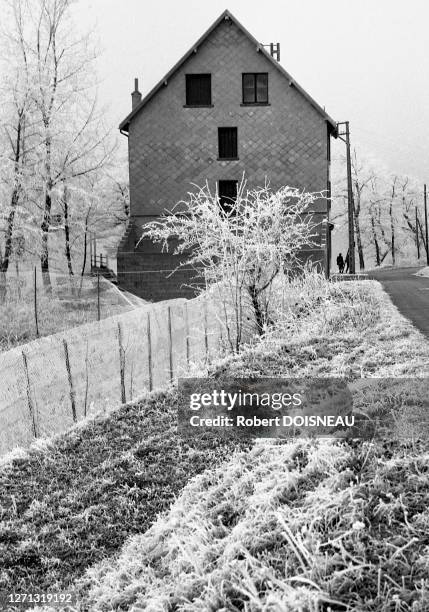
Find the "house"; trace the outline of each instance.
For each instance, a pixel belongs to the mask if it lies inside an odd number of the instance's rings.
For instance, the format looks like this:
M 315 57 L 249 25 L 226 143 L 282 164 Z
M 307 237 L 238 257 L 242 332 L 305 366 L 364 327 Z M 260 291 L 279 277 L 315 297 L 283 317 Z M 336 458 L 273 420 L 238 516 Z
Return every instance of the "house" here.
M 225 11 L 205 33 L 143 100 L 136 81 L 132 97 L 132 110 L 120 125 L 120 132 L 128 137 L 130 185 L 130 222 L 126 233 L 119 246 L 117 260 L 119 285 L 144 298 L 155 301 L 177 297 L 188 297 L 192 292 L 186 285 L 193 272 L 184 268 L 172 275 L 180 259 L 149 241 L 139 242 L 143 224 L 156 218 L 184 198 L 194 185 L 205 185 L 206 179 L 213 190 L 217 187 L 221 201 L 226 202 L 236 194 L 237 183 L 245 172 L 249 187 L 262 186 L 267 176 L 273 189 L 286 185 L 314 192 L 326 192 L 326 196 L 316 201 L 312 214 L 318 225 L 317 246 L 303 255 L 321 264 L 329 274 L 330 249 L 329 196 L 330 138 L 337 135 L 337 124 L 240 23 L 229 11 Z

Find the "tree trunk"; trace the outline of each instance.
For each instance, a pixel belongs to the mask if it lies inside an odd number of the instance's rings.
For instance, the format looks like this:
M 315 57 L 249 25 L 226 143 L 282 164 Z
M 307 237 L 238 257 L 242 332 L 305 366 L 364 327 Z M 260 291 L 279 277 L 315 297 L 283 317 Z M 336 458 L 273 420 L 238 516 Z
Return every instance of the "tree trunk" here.
M 87 256 L 87 245 L 88 227 L 87 220 L 85 221 L 84 240 L 83 258 L 82 265 L 81 276 L 84 276 L 86 266 Z
M 41 239 L 42 243 L 41 248 L 41 266 L 43 283 L 47 292 L 50 293 L 51 289 L 49 259 L 49 246 L 48 242 L 49 236 L 49 230 L 51 221 L 52 195 L 53 184 L 51 174 L 51 139 L 49 134 L 46 139 L 45 147 L 46 149 L 45 172 L 45 198 L 43 216 L 41 227 Z M 45 122 L 45 129 L 49 130 L 49 124 Z
M 65 241 L 65 250 L 68 268 L 69 274 L 71 276 L 73 276 L 73 272 L 71 256 L 70 239 L 69 214 L 68 216 L 68 197 L 67 188 L 65 185 L 64 188 L 63 202 L 64 210 L 64 219 Z
M 263 314 L 258 298 L 258 293 L 256 287 L 253 285 L 248 288 L 254 310 L 258 334 L 261 335 L 263 334 L 264 324 L 264 319 Z
M 10 260 L 12 254 L 12 250 L 14 226 L 15 217 L 16 209 L 18 205 L 19 198 L 18 187 L 14 187 L 11 199 L 11 209 L 8 216 L 6 224 L 5 241 L 5 246 L 4 255 L 1 262 L 1 271 L 5 273 L 8 271 Z
M 380 260 L 380 250 L 378 241 L 375 228 L 375 223 L 374 218 L 371 214 L 371 223 L 373 240 L 375 248 L 376 258 L 376 266 L 380 266 L 381 261 Z
M 389 211 L 390 220 L 391 240 L 392 265 L 395 265 L 395 231 L 393 215 L 393 202 L 395 197 L 395 193 L 396 177 L 392 187 L 392 191 L 390 200 Z
M 42 238 L 41 261 L 41 267 L 43 283 L 46 290 L 50 293 L 51 287 L 49 261 L 49 250 L 48 241 L 51 213 L 52 201 L 50 192 L 47 192 L 45 198 L 45 205 L 42 224 L 41 225 Z
M 392 202 L 391 200 L 390 209 L 390 219 L 391 239 L 391 248 L 392 260 L 392 264 L 395 265 L 395 254 L 396 256 L 395 247 L 395 231 L 393 219 L 392 206 Z
M 22 153 L 21 143 L 23 130 L 23 113 L 18 113 L 18 120 L 15 145 L 14 172 L 14 185 L 12 193 L 10 210 L 7 218 L 5 236 L 5 249 L 3 257 L 1 258 L 0 271 L 6 274 L 8 269 L 12 252 L 14 227 L 15 223 L 15 216 L 19 201 L 20 182 L 19 171 Z
M 7 289 L 7 280 L 6 273 L 2 270 L 0 270 L 0 303 L 3 303 L 2 304 L 6 301 Z
M 364 187 L 361 185 L 359 180 L 355 180 L 355 187 L 354 191 L 355 193 L 353 209 L 354 215 L 354 226 L 359 259 L 359 265 L 361 270 L 365 268 L 362 242 L 361 238 L 360 219 L 361 204 L 362 192 Z M 355 172 L 357 173 L 356 151 L 354 151 L 355 159 L 354 163 L 355 167 Z
M 427 259 L 428 257 L 428 251 L 429 245 L 427 244 L 423 230 L 422 224 L 421 223 L 419 219 L 418 224 L 420 231 L 421 240 L 423 244 L 425 251 Z
M 81 294 L 86 265 L 87 257 L 87 250 L 88 228 L 88 214 L 85 219 L 84 234 L 84 243 L 83 258 L 82 265 L 80 282 L 79 287 L 79 295 Z

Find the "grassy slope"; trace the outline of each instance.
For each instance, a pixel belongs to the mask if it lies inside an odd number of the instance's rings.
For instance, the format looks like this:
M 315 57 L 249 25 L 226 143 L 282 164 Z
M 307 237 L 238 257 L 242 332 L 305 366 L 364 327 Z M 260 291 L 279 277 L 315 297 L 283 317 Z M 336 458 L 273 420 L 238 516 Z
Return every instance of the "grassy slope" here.
M 97 321 L 97 293 L 96 278 L 83 277 L 83 292 L 79 295 L 80 276 L 70 280 L 65 274 L 60 290 L 57 290 L 57 281 L 53 275 L 54 282 L 52 296 L 46 296 L 43 287 L 39 285 L 37 303 L 39 336 L 43 337 L 88 323 Z M 0 314 L 0 353 L 37 339 L 33 299 L 33 289 L 27 274 L 27 284 L 23 287 L 21 295 L 11 289 L 11 293 L 1 305 Z M 100 315 L 102 319 L 124 312 L 132 308 L 127 302 L 105 279 L 100 278 Z
M 49 591 L 66 587 L 83 572 L 86 567 L 115 552 L 129 535 L 143 531 L 149 527 L 158 513 L 167 508 L 190 478 L 230 456 L 235 445 L 210 437 L 187 445 L 177 437 L 175 392 L 153 395 L 147 400 L 135 405 L 124 406 L 107 418 L 98 418 L 84 427 L 79 427 L 56 439 L 44 449 L 32 449 L 29 454 L 5 464 L 0 471 L 0 592 L 13 588 L 15 592 L 36 590 Z
M 233 376 L 246 374 L 274 376 L 405 377 L 426 376 L 429 369 L 429 342 L 399 312 L 382 289 L 380 284 L 374 281 L 363 281 L 354 283 L 339 283 L 327 287 L 322 283 L 312 289 L 320 305 L 313 308 L 305 302 L 299 308 L 298 317 L 287 327 L 283 326 L 281 333 L 277 330 L 261 346 L 225 360 L 225 370 Z M 217 365 L 217 373 L 222 369 L 222 365 Z
M 140 406 L 129 406 L 91 426 L 62 437 L 48 452 L 35 452 L 0 471 L 4 510 L 1 536 L 5 537 L 2 579 L 4 588 L 11 585 L 43 588 L 68 585 L 92 564 L 96 564 L 80 584 L 83 608 L 110 609 L 138 600 L 145 610 L 175 609 L 179 600 L 184 610 L 217 610 L 223 601 L 227 610 L 242 609 L 245 589 L 253 591 L 251 609 L 285 610 L 286 598 L 276 605 L 276 596 L 311 602 L 301 610 L 325 609 L 314 602 L 342 595 L 337 586 L 359 595 L 351 585 L 361 571 L 372 595 L 392 599 L 402 588 L 394 563 L 406 574 L 406 598 L 422 599 L 413 580 L 426 570 L 428 542 L 424 539 L 428 463 L 423 443 L 412 452 L 396 444 L 391 448 L 373 447 L 368 454 L 360 447 L 301 448 L 302 443 L 257 450 L 241 456 L 217 472 L 210 471 L 186 488 L 171 512 L 155 524 L 151 531 L 125 546 L 119 564 L 115 563 L 116 553 L 128 535 L 145 532 L 159 511 L 167 508 L 191 476 L 231 455 L 231 448 L 214 441 L 197 448 L 180 447 L 174 425 L 174 396 L 165 396 Z M 210 372 L 212 376 L 257 374 L 266 375 L 342 375 L 352 373 L 367 375 L 423 375 L 429 362 L 429 344 L 400 316 L 375 282 L 344 286 L 311 286 L 311 301 L 295 292 L 288 296 L 294 303 L 294 315 L 282 323 L 278 332 L 261 345 L 216 365 Z M 380 539 L 386 559 L 374 588 L 374 575 L 356 565 L 377 562 L 371 551 L 376 551 Z M 331 556 L 327 569 L 310 567 L 305 550 Z M 309 527 L 315 530 L 302 552 L 294 551 Z M 247 555 L 256 558 L 257 572 L 248 577 Z M 227 586 L 228 571 L 238 583 L 240 594 Z M 288 528 L 276 526 L 272 512 L 280 512 Z M 264 498 L 260 515 L 253 506 L 259 490 Z M 186 545 L 188 512 L 195 537 Z M 366 527 L 345 536 L 345 553 L 342 549 L 343 537 L 355 523 Z M 169 592 L 180 599 L 170 608 L 165 607 Z M 410 487 L 405 487 L 402 461 L 411 476 Z M 358 539 L 374 527 L 365 549 Z M 358 543 L 357 553 L 348 551 L 348 536 Z M 213 514 L 207 517 L 205 498 L 213 503 Z M 401 552 L 411 536 L 420 540 Z M 299 522 L 298 508 L 305 508 L 304 524 Z M 348 579 L 350 553 L 353 557 L 352 579 Z M 380 602 L 365 609 L 381 611 Z M 380 520 L 370 523 L 377 507 Z M 318 508 L 324 499 L 326 503 L 319 518 Z M 387 610 L 408 610 L 395 604 Z M 424 566 L 411 570 L 419 558 Z M 390 557 L 387 552 L 389 540 L 393 546 Z M 241 537 L 250 534 L 240 549 Z M 272 580 L 264 583 L 265 572 Z
M 429 511 L 428 507 L 429 453 L 418 446 L 411 449 L 394 444 L 385 447 L 368 444 L 353 446 L 324 442 L 301 442 L 280 445 L 261 444 L 215 471 L 207 472 L 190 483 L 167 515 L 159 519 L 149 531 L 132 539 L 124 548 L 118 560 L 103 563 L 89 572 L 81 588 L 90 590 L 85 599 L 85 607 L 92 610 L 144 610 L 148 612 L 173 611 L 200 612 L 224 610 L 319 612 L 329 610 L 425 612 L 429 605 Z
M 429 446 L 426 440 L 410 444 L 393 441 L 378 444 L 362 443 L 297 442 L 285 445 L 260 445 L 216 470 L 208 472 L 190 483 L 166 516 L 160 518 L 149 531 L 134 538 L 124 547 L 121 556 L 94 566 L 80 584 L 83 607 L 95 610 L 130 609 L 151 611 L 172 610 L 200 612 L 208 610 L 288 610 L 315 611 L 330 610 L 421 612 L 429 610 Z M 295 322 L 280 338 L 278 332 L 261 345 L 212 367 L 211 375 L 316 375 L 425 376 L 429 360 L 429 345 L 422 335 L 403 319 L 375 282 L 329 287 L 329 295 L 319 296 L 321 308 L 312 309 L 300 300 Z M 358 404 L 391 402 L 382 383 L 369 400 L 356 393 Z M 313 295 L 325 290 L 324 286 L 314 288 Z

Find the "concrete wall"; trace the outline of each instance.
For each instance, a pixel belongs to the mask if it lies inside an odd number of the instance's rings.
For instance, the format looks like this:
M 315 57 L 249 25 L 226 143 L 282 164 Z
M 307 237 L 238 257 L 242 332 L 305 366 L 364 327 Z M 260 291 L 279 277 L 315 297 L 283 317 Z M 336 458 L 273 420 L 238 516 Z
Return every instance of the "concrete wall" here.
M 129 131 L 130 188 L 132 226 L 118 253 L 118 270 L 120 283 L 145 298 L 161 299 L 165 296 L 154 285 L 163 285 L 162 269 L 175 267 L 167 256 L 159 254 L 150 244 L 135 246 L 141 234 L 142 225 L 164 212 L 186 197 L 193 184 L 202 185 L 207 181 L 214 191 L 218 180 L 240 180 L 245 171 L 250 187 L 262 186 L 268 178 L 273 189 L 288 185 L 315 192 L 326 190 L 328 173 L 328 130 L 324 119 L 272 64 L 232 22 L 223 21 L 187 61 L 131 121 Z M 185 73 L 212 73 L 212 108 L 185 108 Z M 242 106 L 242 72 L 269 72 L 269 106 Z M 238 161 L 218 161 L 218 127 L 238 127 Z M 322 221 L 327 215 L 327 202 L 321 198 L 314 207 L 315 220 Z M 167 282 L 181 296 L 181 279 Z M 318 249 L 311 255 L 324 262 L 324 250 Z M 138 270 L 141 274 L 141 282 L 127 274 Z

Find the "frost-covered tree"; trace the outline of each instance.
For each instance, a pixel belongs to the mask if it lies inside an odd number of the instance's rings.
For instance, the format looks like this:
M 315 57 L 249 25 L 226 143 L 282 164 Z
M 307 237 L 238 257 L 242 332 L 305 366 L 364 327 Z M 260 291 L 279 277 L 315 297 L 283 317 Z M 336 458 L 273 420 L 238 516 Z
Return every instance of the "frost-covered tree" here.
M 44 278 L 49 286 L 50 253 L 53 215 L 62 217 L 60 225 L 64 233 L 63 249 L 69 272 L 73 274 L 72 255 L 72 243 L 82 238 L 73 234 L 81 224 L 76 222 L 79 214 L 86 218 L 81 195 L 88 186 L 88 176 L 103 180 L 103 173 L 112 161 L 114 146 L 110 132 L 104 124 L 104 113 L 97 104 L 97 85 L 94 64 L 97 51 L 92 32 L 82 34 L 76 30 L 72 17 L 73 0 L 10 0 L 6 5 L 5 21 L 7 25 L 2 36 L 7 54 L 5 66 L 9 81 L 19 74 L 20 105 L 16 104 L 16 117 L 21 107 L 26 144 L 26 158 L 21 154 L 21 171 L 14 174 L 18 177 L 26 177 L 26 183 L 21 179 L 15 192 L 22 194 L 26 209 L 38 231 L 31 243 L 40 258 Z M 15 136 L 20 125 L 15 116 Z M 0 108 L 1 123 L 5 126 L 5 119 Z M 18 148 L 11 143 L 12 152 Z
M 17 233 L 21 235 L 26 215 L 25 206 L 27 193 L 33 179 L 33 174 L 29 166 L 31 139 L 34 132 L 34 123 L 33 84 L 31 79 L 27 49 L 22 42 L 24 24 L 22 15 L 13 4 L 3 7 L 3 18 L 9 16 L 8 24 L 12 26 L 6 35 L 4 27 L 1 31 L 0 78 L 0 208 L 0 230 L 1 234 L 0 251 L 0 269 L 3 276 L 7 273 L 14 249 Z
M 189 194 L 188 199 L 179 203 L 173 211 L 168 212 L 158 220 L 144 226 L 142 238 L 162 243 L 164 249 L 174 248 L 175 254 L 188 255 L 183 265 L 192 265 L 202 273 L 208 286 L 216 286 L 233 307 L 238 329 L 242 322 L 244 301 L 250 299 L 254 309 L 259 332 L 262 333 L 266 322 L 266 313 L 264 296 L 281 270 L 300 266 L 300 251 L 304 246 L 313 244 L 315 225 L 309 213 L 309 206 L 321 195 L 302 192 L 286 186 L 274 192 L 268 186 L 258 189 L 247 189 L 244 179 L 239 187 L 236 201 L 228 207 L 222 206 L 217 193 L 212 193 L 207 185 Z M 241 340 L 238 332 L 237 346 Z
M 360 155 L 355 148 L 352 155 L 352 176 L 354 200 L 354 230 L 360 268 L 364 269 L 366 262 L 378 266 L 388 259 L 393 265 L 400 259 L 410 259 L 416 257 L 416 236 L 415 205 L 419 206 L 418 183 L 410 177 L 394 174 L 378 160 Z M 333 221 L 345 230 L 347 225 L 347 199 L 345 159 L 340 157 L 335 164 L 335 172 L 337 179 L 333 186 Z

